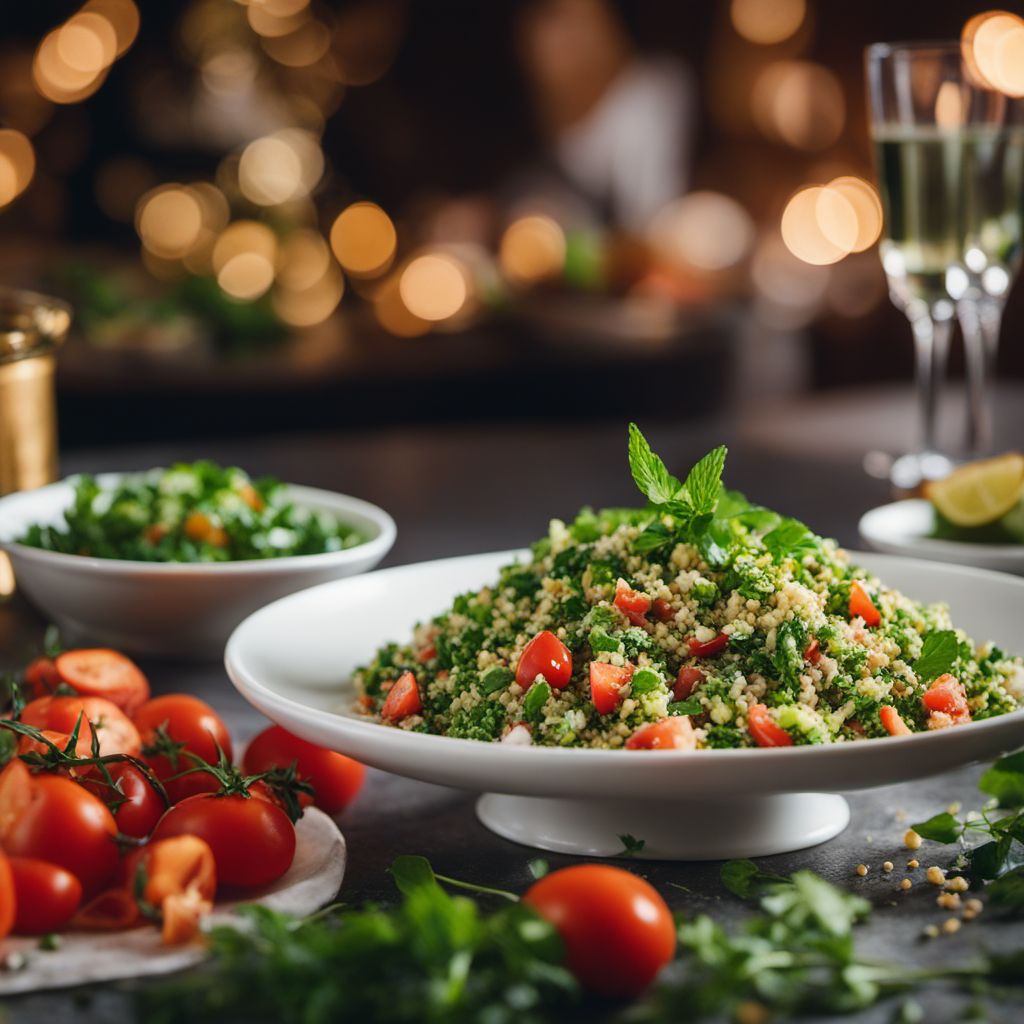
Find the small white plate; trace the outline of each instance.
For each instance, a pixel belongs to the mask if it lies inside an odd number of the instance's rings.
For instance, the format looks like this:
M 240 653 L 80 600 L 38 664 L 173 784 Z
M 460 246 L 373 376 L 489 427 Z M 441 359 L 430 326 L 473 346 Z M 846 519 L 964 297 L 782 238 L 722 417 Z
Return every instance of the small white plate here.
M 909 499 L 874 508 L 863 515 L 859 523 L 860 535 L 871 547 L 879 551 L 980 568 L 996 570 L 1024 575 L 1024 545 L 974 543 L 949 540 L 930 536 L 934 526 L 934 513 L 931 503 L 923 499 Z
M 365 533 L 368 541 L 344 550 L 320 554 L 218 563 L 165 563 L 97 558 L 53 552 L 15 543 L 31 524 L 59 525 L 74 496 L 74 482 L 63 481 L 36 490 L 12 494 L 0 500 L 0 547 L 10 556 L 19 590 L 50 620 L 58 624 L 66 641 L 100 643 L 130 652 L 187 659 L 219 657 L 230 632 L 247 615 L 271 601 L 304 588 L 371 569 L 388 553 L 397 535 L 392 517 L 376 506 L 351 496 L 290 484 L 285 493 L 296 505 L 326 511 Z M 96 479 L 104 487 L 114 486 L 123 474 L 101 474 Z
M 831 745 L 768 749 L 636 752 L 504 745 L 402 731 L 372 722 L 355 712 L 351 673 L 387 641 L 409 638 L 413 625 L 444 610 L 457 594 L 495 581 L 499 567 L 526 552 L 500 552 L 391 568 L 320 586 L 280 600 L 249 617 L 233 634 L 226 649 L 226 668 L 237 689 L 264 714 L 301 737 L 391 772 L 431 782 L 486 793 L 477 808 L 481 820 L 497 833 L 526 844 L 562 852 L 609 856 L 622 848 L 617 836 L 626 832 L 645 840 L 644 856 L 663 859 L 713 859 L 774 853 L 809 846 L 838 834 L 848 822 L 848 808 L 837 792 L 911 780 L 997 755 L 1024 743 L 1024 711 L 938 732 Z M 1020 625 L 1024 604 L 1024 578 L 872 554 L 854 555 L 861 564 L 913 598 L 930 602 L 948 600 L 955 621 L 978 641 L 990 639 L 1012 652 L 1022 646 Z
M 208 953 L 200 941 L 176 946 L 163 945 L 158 927 L 148 924 L 128 930 L 111 932 L 65 932 L 59 947 L 52 951 L 39 951 L 37 938 L 10 937 L 5 940 L 4 953 L 22 953 L 28 961 L 22 970 L 0 972 L 0 996 L 129 978 L 167 974 L 199 963 Z M 306 917 L 336 898 L 344 876 L 346 861 L 346 843 L 334 820 L 315 808 L 308 808 L 296 825 L 296 853 L 288 872 L 268 888 L 228 902 L 218 900 L 206 925 L 210 927 L 237 921 L 237 907 L 255 902 L 272 910 Z

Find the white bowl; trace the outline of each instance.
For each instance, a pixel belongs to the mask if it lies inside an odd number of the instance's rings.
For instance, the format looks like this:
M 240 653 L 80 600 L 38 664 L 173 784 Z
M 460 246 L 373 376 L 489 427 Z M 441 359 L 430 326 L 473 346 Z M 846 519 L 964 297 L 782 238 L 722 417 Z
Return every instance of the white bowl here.
M 163 563 L 95 558 L 51 552 L 14 542 L 32 523 L 60 524 L 73 496 L 73 483 L 64 481 L 31 491 L 17 493 L 0 499 L 0 546 L 10 556 L 19 590 L 72 641 L 100 643 L 135 653 L 188 658 L 218 658 L 232 629 L 254 610 L 292 592 L 371 569 L 390 551 L 396 536 L 395 522 L 384 510 L 360 499 L 304 486 L 287 486 L 286 495 L 299 506 L 330 512 L 362 531 L 369 540 L 352 548 L 321 554 L 219 563 Z M 104 486 L 114 485 L 123 474 L 100 474 L 97 479 Z
M 930 502 L 923 499 L 909 499 L 874 508 L 863 515 L 858 525 L 862 537 L 872 548 L 883 552 L 918 557 L 936 561 L 996 570 L 1024 575 L 1024 544 L 993 544 L 956 541 L 930 536 L 934 523 L 934 511 Z
M 837 792 L 894 783 L 938 773 L 1012 749 L 1024 742 L 1024 711 L 938 732 L 830 745 L 767 749 L 632 752 L 493 744 L 404 731 L 374 723 L 353 711 L 355 693 L 349 676 L 386 641 L 408 638 L 414 623 L 440 613 L 457 594 L 495 581 L 499 567 L 523 552 L 505 552 L 434 561 L 378 571 L 295 594 L 257 612 L 240 625 L 228 643 L 225 660 L 230 679 L 251 704 L 295 734 L 385 770 L 425 781 L 487 793 L 478 804 L 478 815 L 486 826 L 508 838 L 545 849 L 595 856 L 620 851 L 619 834 L 628 833 L 645 841 L 643 856 L 674 859 L 712 859 L 769 854 L 806 847 L 837 835 L 848 823 L 848 808 Z M 878 555 L 854 555 L 860 563 L 915 599 L 948 602 L 955 621 L 978 641 L 992 639 L 1011 652 L 1021 646 L 1020 620 L 1024 607 L 1024 578 Z

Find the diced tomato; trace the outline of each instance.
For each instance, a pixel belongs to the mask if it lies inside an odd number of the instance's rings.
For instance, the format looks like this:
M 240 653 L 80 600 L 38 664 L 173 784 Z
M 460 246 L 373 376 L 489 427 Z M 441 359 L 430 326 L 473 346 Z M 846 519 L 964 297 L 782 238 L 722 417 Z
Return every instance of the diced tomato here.
M 651 612 L 658 621 L 667 622 L 674 618 L 675 612 L 670 603 L 662 598 L 655 598 L 651 605 Z
M 630 588 L 626 582 L 620 578 L 617 582 L 614 604 L 633 625 L 643 625 L 646 621 L 646 614 L 651 608 L 651 599 L 646 595 Z
M 525 690 L 531 686 L 538 675 L 542 676 L 553 689 L 563 689 L 569 684 L 572 674 L 572 656 L 567 647 L 551 631 L 540 631 L 528 642 L 521 655 L 516 670 L 516 683 Z
M 426 663 L 436 657 L 437 653 L 435 644 L 431 644 L 419 650 L 416 655 L 416 660 L 421 663 Z
M 757 746 L 762 747 L 784 747 L 793 745 L 794 741 L 791 735 L 776 723 L 766 705 L 762 704 L 754 704 L 748 709 L 747 718 L 749 731 Z
M 127 888 L 113 888 L 100 893 L 78 911 L 70 924 L 77 929 L 92 931 L 107 930 L 122 930 L 132 927 L 139 921 L 140 913 L 135 899 Z
M 415 676 L 407 670 L 398 678 L 389 691 L 380 711 L 381 717 L 396 722 L 422 710 L 422 703 L 418 686 Z
M 696 749 L 696 739 L 689 716 L 681 715 L 666 718 L 640 727 L 626 741 L 625 748 L 632 750 L 647 750 L 668 749 L 691 750 Z
M 968 701 L 963 684 L 953 676 L 947 673 L 937 678 L 922 696 L 922 703 L 929 712 L 939 712 L 947 715 L 957 723 L 969 721 L 971 717 Z
M 673 699 L 677 701 L 684 700 L 690 696 L 695 687 L 703 683 L 706 678 L 705 674 L 701 669 L 691 666 L 682 666 L 678 671 L 673 691 Z
M 687 642 L 691 655 L 695 657 L 710 657 L 718 654 L 725 650 L 729 641 L 728 634 L 721 633 L 709 641 L 702 642 L 693 637 L 689 638 Z
M 804 649 L 803 656 L 804 660 L 813 665 L 818 663 L 822 655 L 819 640 L 814 636 Z
M 879 715 L 882 725 L 891 736 L 895 736 L 910 735 L 912 731 L 905 723 L 897 710 L 893 706 L 883 705 L 879 710 Z
M 868 627 L 877 627 L 881 622 L 881 615 L 867 590 L 861 581 L 855 579 L 851 585 L 849 600 L 849 613 L 851 618 L 861 617 Z
M 609 714 L 618 707 L 621 697 L 621 690 L 631 679 L 634 669 L 633 665 L 617 666 L 596 661 L 590 663 L 589 674 L 592 701 L 599 714 Z

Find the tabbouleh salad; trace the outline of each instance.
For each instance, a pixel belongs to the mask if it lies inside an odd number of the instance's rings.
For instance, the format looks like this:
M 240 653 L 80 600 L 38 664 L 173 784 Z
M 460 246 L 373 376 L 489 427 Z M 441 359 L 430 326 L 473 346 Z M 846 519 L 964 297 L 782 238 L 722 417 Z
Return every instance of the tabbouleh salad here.
M 102 558 L 181 563 L 238 561 L 323 553 L 350 548 L 367 540 L 360 531 L 327 512 L 299 507 L 289 500 L 285 486 L 273 478 L 251 479 L 243 470 L 202 460 L 120 477 L 115 486 L 102 486 L 93 475 L 81 475 L 74 479 L 74 499 L 65 512 L 63 526 L 32 525 L 18 543 L 56 552 Z
M 853 564 L 835 542 L 818 537 L 800 522 L 753 504 L 720 484 L 727 450 L 718 447 L 695 465 L 683 482 L 672 476 L 635 426 L 630 426 L 629 458 L 632 475 L 649 504 L 643 509 L 584 510 L 569 524 L 553 520 L 547 537 L 533 545 L 531 560 L 504 567 L 495 585 L 458 596 L 450 610 L 417 627 L 410 643 L 386 645 L 355 677 L 362 712 L 396 728 L 476 740 L 594 748 L 732 748 L 825 744 L 950 727 L 1012 711 L 1024 704 L 1024 663 L 989 644 L 979 647 L 950 621 L 946 605 L 916 603 Z

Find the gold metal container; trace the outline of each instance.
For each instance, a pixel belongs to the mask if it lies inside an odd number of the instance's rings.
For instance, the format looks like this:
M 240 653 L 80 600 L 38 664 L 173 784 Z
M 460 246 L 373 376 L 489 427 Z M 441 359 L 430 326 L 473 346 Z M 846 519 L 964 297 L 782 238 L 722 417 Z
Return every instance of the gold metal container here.
M 71 322 L 71 309 L 61 301 L 27 291 L 0 288 L 0 495 L 41 486 L 55 480 L 57 472 L 57 441 L 55 381 L 55 351 L 64 340 Z

